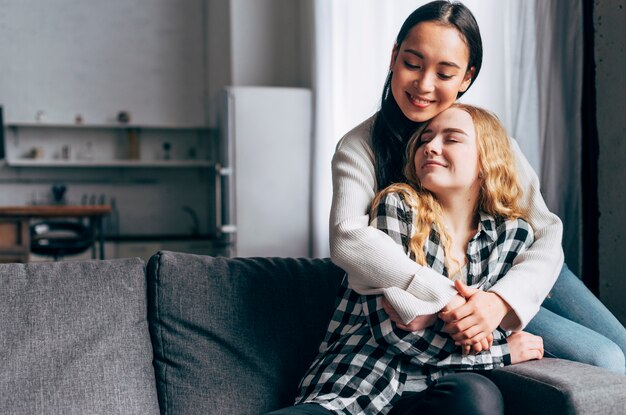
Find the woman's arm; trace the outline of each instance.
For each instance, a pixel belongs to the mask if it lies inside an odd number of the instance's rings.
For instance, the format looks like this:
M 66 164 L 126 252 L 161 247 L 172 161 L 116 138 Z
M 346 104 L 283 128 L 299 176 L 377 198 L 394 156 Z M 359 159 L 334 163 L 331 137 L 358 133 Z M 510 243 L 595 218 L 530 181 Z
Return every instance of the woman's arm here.
M 511 357 L 508 342 L 501 332 L 495 330 L 493 344 L 490 349 L 476 355 L 462 353 L 460 347 L 456 346 L 450 336 L 440 331 L 443 322 L 439 322 L 432 328 L 411 332 L 398 329 L 383 310 L 381 295 L 361 296 L 363 306 L 363 310 L 372 334 L 377 343 L 388 349 L 393 353 L 408 356 L 416 363 L 433 367 L 443 367 L 458 370 L 488 370 L 511 364 Z
M 515 140 L 511 139 L 511 144 L 516 160 L 516 166 L 518 178 L 523 189 L 523 198 L 520 205 L 528 211 L 527 219 L 534 231 L 534 241 L 530 247 L 517 256 L 511 268 L 489 291 L 495 293 L 511 307 L 511 311 L 505 316 L 500 325 L 506 330 L 518 331 L 525 327 L 538 311 L 543 301 L 556 281 L 563 264 L 563 252 L 561 244 L 562 234 L 562 224 L 559 218 L 549 211 L 540 192 L 540 187 L 538 177 L 524 156 Z
M 374 159 L 368 140 L 370 123 L 364 123 L 341 140 L 337 147 L 333 160 L 333 200 L 330 223 L 330 244 L 332 261 L 347 272 L 351 288 L 361 294 L 376 294 L 383 293 L 402 318 L 406 324 L 419 315 L 432 314 L 442 309 L 456 294 L 451 281 L 427 267 L 420 266 L 406 255 L 401 244 L 397 243 L 388 235 L 379 230 L 369 226 L 369 212 L 375 189 Z
M 383 299 L 379 294 L 375 296 L 361 296 L 362 307 L 372 334 L 377 343 L 387 348 L 396 354 L 401 354 L 409 357 L 418 364 L 433 367 L 443 367 L 459 371 L 480 370 L 488 370 L 503 366 L 542 358 L 544 353 L 542 338 L 523 331 L 514 332 L 507 338 L 500 330 L 496 330 L 492 333 L 493 343 L 489 349 L 483 349 L 479 354 L 472 354 L 462 353 L 461 350 L 447 334 L 441 331 L 442 321 L 437 322 L 434 327 L 411 332 L 399 329 L 389 318 L 382 305 Z

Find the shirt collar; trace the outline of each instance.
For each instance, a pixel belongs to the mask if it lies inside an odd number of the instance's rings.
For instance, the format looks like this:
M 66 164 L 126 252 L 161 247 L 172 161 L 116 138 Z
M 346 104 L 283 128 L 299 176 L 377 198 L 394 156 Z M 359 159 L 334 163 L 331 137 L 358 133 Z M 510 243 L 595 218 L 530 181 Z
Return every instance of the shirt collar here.
M 486 236 L 492 241 L 496 241 L 498 237 L 497 232 L 497 225 L 495 217 L 487 213 L 481 211 L 479 213 L 480 217 L 480 221 L 478 225 L 478 234 L 482 233 Z

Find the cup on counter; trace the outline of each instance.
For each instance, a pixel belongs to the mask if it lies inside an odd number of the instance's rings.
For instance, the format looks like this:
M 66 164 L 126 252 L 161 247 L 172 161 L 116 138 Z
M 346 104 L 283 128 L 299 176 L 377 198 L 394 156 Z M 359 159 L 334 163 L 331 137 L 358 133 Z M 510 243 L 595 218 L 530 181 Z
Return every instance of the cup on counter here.
M 68 145 L 63 145 L 62 149 L 61 150 L 61 159 L 66 160 L 72 159 L 71 158 L 71 147 Z
M 44 157 L 44 151 L 42 147 L 33 147 L 24 154 L 24 158 L 33 159 L 40 159 Z

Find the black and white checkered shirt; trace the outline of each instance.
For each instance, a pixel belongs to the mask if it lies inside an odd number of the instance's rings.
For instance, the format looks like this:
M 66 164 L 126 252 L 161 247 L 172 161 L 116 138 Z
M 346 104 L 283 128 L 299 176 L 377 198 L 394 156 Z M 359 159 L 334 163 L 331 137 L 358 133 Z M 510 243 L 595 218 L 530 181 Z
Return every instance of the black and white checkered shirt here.
M 423 382 L 421 390 L 441 376 L 455 371 L 488 370 L 511 363 L 505 332 L 498 328 L 493 334 L 494 340 L 491 349 L 476 355 L 463 355 L 450 336 L 442 331 L 443 323 L 440 319 L 430 328 L 414 332 L 398 329 L 383 310 L 382 295 L 361 295 L 349 288 L 345 277 L 338 297 L 336 309 L 316 358 L 301 382 L 297 403 L 315 402 L 332 411 L 345 414 L 386 414 L 406 389 L 407 379 L 411 379 L 414 391 L 415 382 Z M 467 252 L 468 264 L 467 276 L 469 285 L 486 290 L 507 272 L 516 256 L 527 248 L 534 241 L 531 226 L 523 219 L 503 221 L 481 213 L 478 232 L 469 243 Z M 412 231 L 413 214 L 400 195 L 393 193 L 386 196 L 377 207 L 371 225 L 388 234 L 408 252 L 408 244 Z M 439 243 L 439 236 L 434 229 L 424 247 L 428 265 L 440 274 L 447 275 L 444 263 L 443 247 Z

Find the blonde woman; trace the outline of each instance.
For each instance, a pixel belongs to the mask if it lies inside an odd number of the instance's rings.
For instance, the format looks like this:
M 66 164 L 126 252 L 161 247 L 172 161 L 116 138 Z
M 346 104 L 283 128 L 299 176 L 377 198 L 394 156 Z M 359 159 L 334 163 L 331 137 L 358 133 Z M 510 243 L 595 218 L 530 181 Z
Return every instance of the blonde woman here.
M 406 170 L 407 183 L 391 185 L 376 195 L 371 212 L 371 225 L 383 231 L 399 244 L 411 259 L 455 281 L 461 292 L 487 290 L 506 274 L 516 257 L 533 243 L 533 232 L 518 204 L 522 192 L 514 170 L 515 165 L 507 134 L 493 115 L 479 108 L 455 104 L 439 114 L 415 135 L 408 144 Z M 433 315 L 428 328 L 411 332 L 399 328 L 383 310 L 383 295 L 361 295 L 349 287 L 346 277 L 338 297 L 337 306 L 318 356 L 301 382 L 297 406 L 276 412 L 276 414 L 372 414 L 443 413 L 484 414 L 503 413 L 502 395 L 483 372 L 502 366 L 543 357 L 542 338 L 525 332 L 508 333 L 498 328 L 489 337 L 489 343 L 481 353 L 470 353 L 444 331 L 444 322 Z

